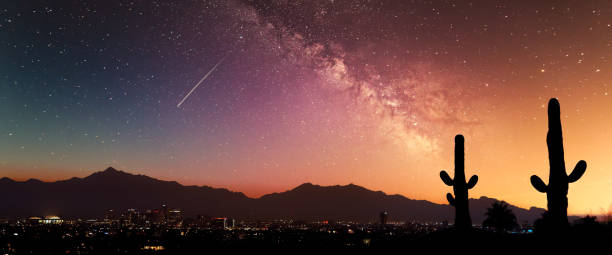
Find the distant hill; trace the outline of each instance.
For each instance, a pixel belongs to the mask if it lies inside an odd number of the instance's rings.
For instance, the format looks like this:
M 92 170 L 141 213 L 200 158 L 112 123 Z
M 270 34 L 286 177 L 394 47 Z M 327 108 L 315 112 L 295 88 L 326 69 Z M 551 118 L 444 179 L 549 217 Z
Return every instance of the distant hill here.
M 173 181 L 162 181 L 142 175 L 135 175 L 109 168 L 104 171 L 95 173 L 84 178 L 73 178 L 66 180 L 54 182 L 43 182 L 31 179 L 24 182 L 17 182 L 6 178 L 0 179 L 0 198 L 3 202 L 0 206 L 0 215 L 9 216 L 42 215 L 55 214 L 72 217 L 89 217 L 103 215 L 105 211 L 109 209 L 124 210 L 130 208 L 159 208 L 161 204 L 168 204 L 169 206 L 181 208 L 188 212 L 208 212 L 219 215 L 230 214 L 238 210 L 242 210 L 245 202 L 253 200 L 240 193 L 232 192 L 225 189 L 217 189 L 209 187 L 185 186 Z
M 453 221 L 454 209 L 448 205 L 438 204 L 423 200 L 413 200 L 400 195 L 388 195 L 380 191 L 374 191 L 352 184 L 344 186 L 322 186 L 306 183 L 286 192 L 268 194 L 256 199 L 247 197 L 242 193 L 204 186 L 185 186 L 173 181 L 164 181 L 141 175 L 135 175 L 110 168 L 83 178 L 72 178 L 67 180 L 52 182 L 44 182 L 33 179 L 22 182 L 15 181 L 5 177 L 0 180 L 0 216 L 9 217 L 56 214 L 66 217 L 100 217 L 108 209 L 123 211 L 129 208 L 143 209 L 160 207 L 163 203 L 174 208 L 181 208 L 187 216 L 203 215 L 242 218 L 258 218 L 277 219 L 286 218 L 307 220 L 318 219 L 332 220 L 337 219 L 365 221 L 376 221 L 380 211 L 388 211 L 390 220 L 440 221 L 445 220 Z M 472 218 L 475 223 L 482 223 L 487 208 L 497 200 L 485 197 L 470 200 L 470 207 Z M 532 207 L 528 210 L 510 205 L 520 222 L 531 222 L 540 217 L 544 209 Z

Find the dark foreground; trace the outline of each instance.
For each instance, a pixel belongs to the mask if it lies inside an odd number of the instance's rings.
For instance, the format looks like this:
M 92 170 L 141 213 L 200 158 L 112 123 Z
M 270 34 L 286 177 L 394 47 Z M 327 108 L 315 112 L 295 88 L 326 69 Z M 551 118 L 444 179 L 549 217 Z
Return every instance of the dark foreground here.
M 346 252 L 357 251 L 367 251 L 394 250 L 407 251 L 417 248 L 425 248 L 429 250 L 449 250 L 465 248 L 470 250 L 488 247 L 499 249 L 519 251 L 528 247 L 540 247 L 544 250 L 552 245 L 561 248 L 572 245 L 582 245 L 586 246 L 605 245 L 612 240 L 612 226 L 602 224 L 572 226 L 570 231 L 562 234 L 556 233 L 509 233 L 501 234 L 484 230 L 473 230 L 469 232 L 458 232 L 450 228 L 431 231 L 408 231 L 404 228 L 352 229 L 348 228 L 336 229 L 317 229 L 235 230 L 186 228 L 97 228 L 59 225 L 55 226 L 0 226 L 0 254 L 202 254 L 218 250 L 233 251 L 247 250 L 252 252 L 261 251 L 319 251 L 342 250 Z

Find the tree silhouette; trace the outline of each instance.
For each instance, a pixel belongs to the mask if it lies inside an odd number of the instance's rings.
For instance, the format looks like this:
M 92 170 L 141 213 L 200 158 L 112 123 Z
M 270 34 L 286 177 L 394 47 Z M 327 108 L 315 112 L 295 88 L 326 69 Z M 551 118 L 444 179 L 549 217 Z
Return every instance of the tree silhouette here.
M 585 217 L 577 219 L 578 220 L 574 221 L 573 230 L 576 234 L 584 237 L 595 236 L 604 236 L 609 239 L 610 233 L 610 227 L 597 221 L 597 217 L 593 216 L 586 215 Z
M 576 223 L 578 225 L 596 225 L 598 224 L 597 219 L 595 216 L 586 215 L 586 216 L 577 220 Z
M 548 111 L 548 120 L 549 130 L 547 134 L 547 143 L 549 154 L 549 161 L 550 169 L 548 186 L 536 175 L 531 176 L 531 182 L 535 189 L 539 191 L 547 194 L 548 207 L 548 211 L 546 219 L 546 226 L 563 229 L 567 229 L 569 225 L 567 217 L 567 209 L 568 205 L 567 196 L 569 183 L 577 181 L 585 172 L 587 165 L 583 159 L 579 161 L 570 175 L 567 175 L 564 158 L 562 130 L 560 115 L 560 106 L 557 99 L 553 98 L 549 100 Z
M 455 219 L 455 227 L 464 230 L 471 228 L 471 220 L 469 212 L 468 190 L 474 187 L 478 180 L 478 175 L 473 175 L 466 184 L 464 164 L 464 138 L 461 134 L 455 136 L 455 165 L 454 178 L 451 178 L 447 172 L 443 170 L 440 173 L 440 177 L 445 184 L 453 187 L 455 198 L 451 193 L 447 193 L 447 199 L 450 205 L 455 207 L 456 214 Z
M 490 208 L 488 208 L 485 214 L 486 218 L 483 222 L 483 226 L 493 228 L 496 232 L 501 233 L 518 227 L 516 217 L 512 211 L 508 206 L 508 204 L 502 201 L 503 202 L 494 202 Z

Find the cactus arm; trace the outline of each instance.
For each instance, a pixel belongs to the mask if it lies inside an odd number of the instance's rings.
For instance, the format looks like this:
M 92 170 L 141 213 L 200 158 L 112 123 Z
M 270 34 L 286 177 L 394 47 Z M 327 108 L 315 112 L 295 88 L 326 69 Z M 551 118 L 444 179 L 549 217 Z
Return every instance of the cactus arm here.
M 446 171 L 442 170 L 440 173 L 440 176 L 442 180 L 445 184 L 449 186 L 453 186 L 454 184 L 453 180 L 448 174 Z
M 451 206 L 455 206 L 455 200 L 452 194 L 448 193 L 447 192 L 447 196 L 446 196 L 448 201 Z
M 532 186 L 538 191 L 544 193 L 548 192 L 547 191 L 547 186 L 538 176 L 534 175 L 532 175 L 530 179 L 531 181 Z
M 569 184 L 570 183 L 572 183 L 580 179 L 581 177 L 584 173 L 586 169 L 587 165 L 585 161 L 583 160 L 582 160 L 578 162 L 575 167 L 571 174 L 568 177 Z
M 478 177 L 477 175 L 473 175 L 469 180 L 467 184 L 467 189 L 471 189 L 476 185 L 478 181 Z

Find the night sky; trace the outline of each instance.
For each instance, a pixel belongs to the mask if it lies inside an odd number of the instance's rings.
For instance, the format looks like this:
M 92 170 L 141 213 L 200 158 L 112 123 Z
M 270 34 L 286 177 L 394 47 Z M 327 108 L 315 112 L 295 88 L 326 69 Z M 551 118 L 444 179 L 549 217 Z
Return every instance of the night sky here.
M 305 182 L 326 185 L 353 183 L 375 190 L 443 203 L 448 189 L 438 177 L 440 169 L 453 170 L 453 136 L 461 132 L 466 138 L 466 175 L 479 174 L 480 182 L 470 193 L 471 197 L 490 196 L 522 206 L 546 207 L 546 196 L 533 189 L 528 179 L 533 173 L 548 179 L 548 154 L 545 140 L 547 128 L 546 103 L 554 96 L 561 102 L 566 164 L 569 172 L 580 158 L 586 160 L 589 167 L 581 180 L 569 186 L 569 213 L 603 213 L 612 206 L 612 127 L 612 97 L 609 84 L 612 80 L 612 1 L 356 1 L 235 1 L 147 1 L 45 1 L 11 0 L 0 2 L 0 175 L 22 180 L 33 178 L 52 180 L 83 177 L 109 166 L 183 184 L 225 187 L 255 197 L 268 193 L 284 191 Z M 176 105 L 221 59 L 225 59 L 180 106 Z

